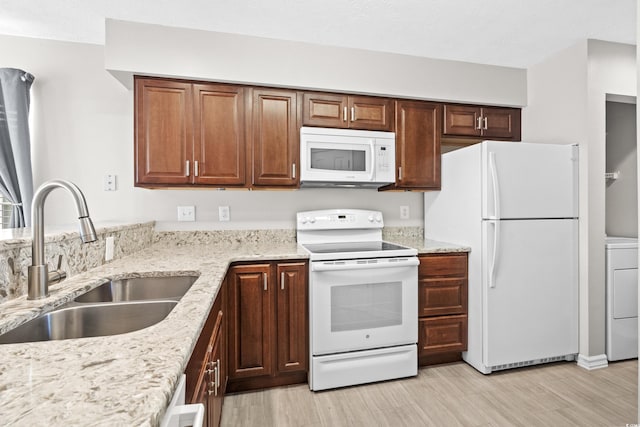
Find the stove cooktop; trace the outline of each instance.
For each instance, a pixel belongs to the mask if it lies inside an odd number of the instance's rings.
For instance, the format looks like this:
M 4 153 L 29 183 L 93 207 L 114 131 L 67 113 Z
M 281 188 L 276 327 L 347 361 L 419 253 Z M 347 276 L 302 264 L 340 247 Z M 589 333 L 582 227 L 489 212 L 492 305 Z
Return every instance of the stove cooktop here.
M 379 241 L 375 242 L 353 242 L 304 244 L 303 246 L 310 252 L 319 254 L 336 253 L 363 252 L 379 252 L 403 250 L 408 248 L 403 246 L 383 241 Z
M 418 254 L 415 249 L 396 244 L 383 241 L 373 241 L 371 242 L 343 242 L 323 243 L 301 244 L 310 254 L 312 260 L 348 259 L 361 258 L 374 258 L 404 256 L 414 256 Z

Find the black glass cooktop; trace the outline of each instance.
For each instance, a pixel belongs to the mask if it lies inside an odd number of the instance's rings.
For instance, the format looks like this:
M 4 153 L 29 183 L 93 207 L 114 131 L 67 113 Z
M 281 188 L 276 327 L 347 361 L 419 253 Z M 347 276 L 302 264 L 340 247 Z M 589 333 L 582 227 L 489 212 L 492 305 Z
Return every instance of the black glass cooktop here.
M 319 254 L 343 253 L 358 252 L 369 252 L 394 251 L 407 249 L 406 247 L 399 245 L 382 241 L 378 241 L 374 242 L 356 242 L 334 243 L 312 244 L 305 244 L 303 245 L 309 252 Z

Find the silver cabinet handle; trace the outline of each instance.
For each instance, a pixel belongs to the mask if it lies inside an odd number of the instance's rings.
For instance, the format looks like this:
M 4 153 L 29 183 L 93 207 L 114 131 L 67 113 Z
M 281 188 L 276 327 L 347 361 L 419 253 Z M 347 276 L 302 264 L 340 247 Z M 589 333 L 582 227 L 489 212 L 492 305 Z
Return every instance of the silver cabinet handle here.
M 487 130 L 488 128 L 488 119 L 485 115 L 484 120 L 484 128 L 482 129 Z
M 296 163 L 293 163 L 292 166 L 292 178 L 295 179 L 296 177 Z
M 190 176 L 190 161 L 188 160 L 186 160 L 186 175 L 187 177 Z
M 265 273 L 263 273 L 263 285 L 264 291 L 267 291 L 267 285 L 268 287 L 267 280 L 267 274 Z
M 398 169 L 398 180 L 400 180 L 401 182 L 402 178 L 402 168 L 401 165 Z
M 347 107 L 345 107 L 347 106 L 343 107 L 343 121 L 347 121 Z
M 351 120 L 352 122 L 355 121 L 355 107 L 351 107 Z
M 482 130 L 482 116 L 478 116 L 477 120 L 477 124 L 476 129 L 478 130 Z
M 194 161 L 194 176 L 198 177 L 199 175 L 199 165 L 198 161 Z
M 280 283 L 281 281 L 281 290 L 284 290 L 285 274 L 284 272 L 281 272 Z
M 215 377 L 216 383 L 215 394 L 217 397 L 218 393 L 218 390 L 221 384 L 220 383 L 220 372 L 221 370 L 220 359 L 217 359 L 216 364 L 216 368 Z

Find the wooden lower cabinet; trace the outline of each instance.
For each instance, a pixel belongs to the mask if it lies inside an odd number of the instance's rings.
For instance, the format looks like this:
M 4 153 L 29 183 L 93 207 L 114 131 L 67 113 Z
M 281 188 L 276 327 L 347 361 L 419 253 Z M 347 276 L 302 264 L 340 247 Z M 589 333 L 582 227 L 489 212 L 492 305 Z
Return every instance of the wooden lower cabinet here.
M 303 261 L 295 262 L 242 264 L 232 266 L 227 274 L 229 320 L 228 327 L 229 344 L 228 348 L 229 380 L 227 391 L 232 392 L 305 382 L 307 378 L 308 358 L 307 273 L 307 264 Z
M 223 311 L 225 286 L 223 285 L 210 312 L 187 366 L 185 373 L 187 378 L 186 385 L 185 399 L 187 403 L 202 403 L 205 408 L 204 427 L 214 427 L 220 425 L 220 420 L 227 379 L 225 358 L 226 352 L 225 316 Z
M 420 365 L 427 365 L 457 360 L 461 360 L 461 352 L 467 350 L 467 292 L 468 286 L 467 253 L 439 253 L 419 256 L 420 262 L 418 279 L 419 299 L 419 319 L 418 355 Z

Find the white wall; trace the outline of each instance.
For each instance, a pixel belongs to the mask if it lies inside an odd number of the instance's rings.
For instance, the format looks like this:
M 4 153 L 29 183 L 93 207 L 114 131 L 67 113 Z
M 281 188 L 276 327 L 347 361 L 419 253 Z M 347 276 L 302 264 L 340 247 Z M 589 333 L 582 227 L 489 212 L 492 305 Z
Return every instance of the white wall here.
M 523 140 L 580 144 L 580 338 L 580 354 L 586 357 L 601 357 L 604 353 L 605 338 L 604 247 L 605 225 L 605 158 L 606 154 L 605 109 L 607 94 L 636 96 L 635 46 L 589 40 L 579 43 L 530 68 L 527 77 L 529 104 L 523 111 Z
M 379 193 L 373 190 L 327 190 L 315 189 L 291 191 L 148 190 L 133 187 L 133 93 L 125 88 L 104 69 L 104 46 L 4 36 L 0 36 L 0 66 L 21 68 L 35 75 L 36 79 L 32 88 L 31 120 L 32 126 L 32 154 L 35 186 L 49 179 L 67 179 L 76 183 L 84 192 L 94 221 L 159 220 L 159 228 L 261 228 L 294 227 L 295 212 L 299 210 L 344 206 L 383 210 L 387 225 L 422 226 L 422 198 L 420 193 Z M 45 208 L 46 224 L 74 224 L 77 216 L 65 191 L 55 191 L 49 195 Z M 176 205 L 196 205 L 197 223 L 176 223 Z M 103 177 L 106 173 L 117 174 L 118 190 L 114 192 L 102 191 Z M 228 205 L 231 209 L 231 223 L 220 223 L 217 219 L 218 205 Z M 410 206 L 411 220 L 399 220 L 399 205 Z
M 150 190 L 133 187 L 133 93 L 105 70 L 105 57 L 111 68 L 132 71 L 126 67 L 135 63 L 144 64 L 143 71 L 149 74 L 171 74 L 187 77 L 299 87 L 307 87 L 441 99 L 465 100 L 501 105 L 523 105 L 526 101 L 525 74 L 523 70 L 319 46 L 213 33 L 214 38 L 224 37 L 215 44 L 203 32 L 113 21 L 127 31 L 108 30 L 107 46 L 93 45 L 4 36 L 0 36 L 0 66 L 22 68 L 36 76 L 32 90 L 32 142 L 35 186 L 49 179 L 67 179 L 76 183 L 84 191 L 92 217 L 97 221 L 158 220 L 161 229 L 226 228 L 294 228 L 295 212 L 300 210 L 339 207 L 369 208 L 383 211 L 387 226 L 421 226 L 423 222 L 422 194 L 417 192 L 379 193 L 373 190 L 342 190 L 308 189 L 289 191 Z M 74 224 L 76 216 L 68 195 L 56 190 L 49 196 L 45 209 L 45 223 L 50 224 Z M 176 222 L 178 205 L 195 205 L 197 219 L 195 223 Z M 118 189 L 114 192 L 102 191 L 103 178 L 106 173 L 117 175 Z M 230 206 L 231 222 L 221 224 L 216 217 L 220 205 Z M 367 65 L 346 74 L 335 64 Z M 399 219 L 400 205 L 410 206 L 410 220 Z M 308 72 L 317 66 L 315 74 Z
M 128 219 L 133 218 L 133 152 L 132 139 L 133 113 L 131 92 L 118 83 L 104 68 L 104 50 L 102 46 L 6 36 L 0 36 L 0 66 L 21 68 L 36 76 L 31 91 L 31 130 L 34 183 L 36 187 L 47 179 L 67 179 L 77 183 L 86 195 L 91 215 L 97 220 Z M 63 190 L 57 190 L 49 195 L 45 208 L 45 221 L 49 223 L 66 224 L 75 223 L 76 216 L 69 196 Z M 120 181 L 120 191 L 108 193 L 102 191 L 102 177 L 107 172 L 117 174 Z
M 638 237 L 637 158 L 636 125 L 636 103 L 613 102 L 607 101 L 606 106 L 606 172 L 619 172 L 619 177 L 615 179 L 607 179 L 606 184 L 606 235 L 613 236 Z
M 526 105 L 526 70 L 520 69 L 425 58 L 357 49 L 334 47 L 257 37 L 112 20 L 106 20 L 105 66 L 131 88 L 133 74 L 176 76 L 198 79 L 302 88 L 312 88 L 353 93 L 377 94 L 420 99 L 443 100 L 488 104 L 519 106 Z

